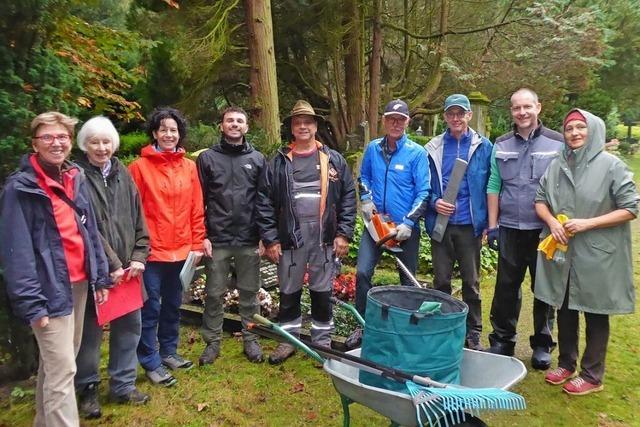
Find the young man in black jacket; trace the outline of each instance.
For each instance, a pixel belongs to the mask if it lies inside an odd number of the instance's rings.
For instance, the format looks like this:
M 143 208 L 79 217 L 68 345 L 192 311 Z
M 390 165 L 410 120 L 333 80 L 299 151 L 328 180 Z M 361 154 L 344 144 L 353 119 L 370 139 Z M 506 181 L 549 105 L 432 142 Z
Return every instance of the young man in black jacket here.
M 299 335 L 302 320 L 300 302 L 305 273 L 308 273 L 312 320 L 311 340 L 318 345 L 330 346 L 333 326 L 331 306 L 332 281 L 335 274 L 335 258 L 344 256 L 348 250 L 349 241 L 352 237 L 356 211 L 356 195 L 351 173 L 343 156 L 315 140 L 319 120 L 323 120 L 306 101 L 298 101 L 284 123 L 290 123 L 293 137 L 291 145 L 280 150 L 272 160 L 261 180 L 257 210 L 261 236 L 269 259 L 278 265 L 280 293 L 279 321 L 283 328 L 293 335 Z M 281 343 L 269 357 L 269 363 L 280 364 L 294 353 L 294 347 L 288 343 Z
M 247 113 L 241 108 L 232 106 L 223 111 L 220 127 L 222 134 L 220 142 L 204 152 L 196 160 L 204 197 L 207 238 L 204 242 L 204 253 L 208 258 L 208 267 L 205 305 L 201 334 L 207 345 L 199 359 L 199 365 L 211 364 L 219 355 L 223 321 L 223 297 L 226 291 L 231 262 L 235 265 L 239 295 L 239 310 L 243 327 L 242 331 L 245 355 L 252 362 L 262 362 L 263 354 L 256 335 L 247 330 L 247 324 L 253 320 L 252 316 L 260 311 L 256 293 L 260 290 L 258 245 L 259 235 L 254 212 L 259 178 L 266 166 L 266 160 L 262 154 L 254 149 L 244 136 L 248 130 Z

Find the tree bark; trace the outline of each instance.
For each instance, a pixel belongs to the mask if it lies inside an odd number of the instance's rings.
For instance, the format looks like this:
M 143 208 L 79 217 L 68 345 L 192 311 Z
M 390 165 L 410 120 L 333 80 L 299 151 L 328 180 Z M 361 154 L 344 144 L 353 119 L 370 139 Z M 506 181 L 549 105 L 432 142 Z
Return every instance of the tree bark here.
M 276 66 L 275 62 L 273 32 L 270 0 L 244 0 L 245 8 L 245 20 L 248 32 L 248 39 L 250 69 L 251 102 L 250 111 L 258 126 L 264 129 L 269 145 L 279 145 L 281 141 Z
M 343 38 L 344 60 L 344 74 L 347 119 L 346 128 L 346 132 L 350 134 L 354 133 L 358 124 L 364 120 L 364 100 L 363 91 L 364 87 L 363 70 L 362 35 L 360 6 L 358 0 L 348 0 L 344 2 L 344 21 L 348 29 Z
M 381 64 L 382 42 L 383 37 L 380 22 L 381 4 L 381 0 L 373 0 L 372 29 L 372 51 L 369 64 L 369 75 L 370 79 L 368 113 L 370 137 L 374 138 L 378 135 L 379 123 L 379 111 L 381 76 Z
M 441 67 L 442 61 L 447 52 L 447 46 L 446 35 L 448 31 L 449 0 L 442 0 L 441 4 L 439 24 L 441 37 L 438 40 L 436 51 L 436 58 L 433 67 L 433 69 L 428 81 L 419 95 L 414 100 L 414 104 L 415 108 L 419 108 L 430 101 L 436 92 L 440 85 L 443 75 Z

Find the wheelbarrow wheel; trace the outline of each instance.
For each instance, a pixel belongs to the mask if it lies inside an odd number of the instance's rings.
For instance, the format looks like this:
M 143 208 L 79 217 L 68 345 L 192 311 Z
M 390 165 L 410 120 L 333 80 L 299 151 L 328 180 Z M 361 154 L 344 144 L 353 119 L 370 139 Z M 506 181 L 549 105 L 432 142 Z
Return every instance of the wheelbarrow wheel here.
M 467 413 L 466 415 L 465 413 L 465 421 L 462 421 L 464 422 L 453 425 L 456 427 L 488 427 L 486 423 L 485 423 L 479 418 L 471 415 Z

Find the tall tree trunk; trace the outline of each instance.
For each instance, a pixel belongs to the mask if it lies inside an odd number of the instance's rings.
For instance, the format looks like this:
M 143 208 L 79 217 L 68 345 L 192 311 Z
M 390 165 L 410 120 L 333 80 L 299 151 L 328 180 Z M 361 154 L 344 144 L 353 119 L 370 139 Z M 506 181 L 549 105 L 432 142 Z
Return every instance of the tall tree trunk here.
M 369 121 L 370 137 L 374 138 L 378 135 L 379 123 L 379 106 L 380 96 L 381 74 L 382 31 L 380 23 L 381 4 L 381 0 L 373 0 L 373 9 L 372 20 L 373 24 L 372 31 L 372 53 L 370 58 L 369 69 L 370 84 L 369 91 L 368 117 Z
M 414 108 L 420 108 L 431 100 L 439 87 L 443 76 L 441 65 L 443 59 L 447 53 L 447 48 L 446 33 L 448 30 L 448 23 L 449 9 L 450 5 L 449 0 L 442 0 L 441 4 L 439 24 L 439 28 L 441 36 L 438 39 L 436 50 L 436 58 L 434 62 L 433 69 L 428 81 L 421 93 L 414 100 Z
M 251 105 L 250 110 L 257 124 L 265 131 L 268 143 L 272 145 L 279 145 L 281 142 L 276 68 L 274 50 L 273 32 L 270 0 L 244 0 L 245 10 L 245 17 L 249 38 L 248 42 L 250 67 Z
M 358 124 L 364 120 L 364 100 L 363 91 L 364 87 L 363 70 L 362 35 L 359 1 L 355 0 L 346 0 L 344 3 L 344 22 L 348 26 L 348 30 L 343 37 L 344 63 L 345 76 L 344 74 L 347 118 L 346 129 L 349 134 L 353 134 Z

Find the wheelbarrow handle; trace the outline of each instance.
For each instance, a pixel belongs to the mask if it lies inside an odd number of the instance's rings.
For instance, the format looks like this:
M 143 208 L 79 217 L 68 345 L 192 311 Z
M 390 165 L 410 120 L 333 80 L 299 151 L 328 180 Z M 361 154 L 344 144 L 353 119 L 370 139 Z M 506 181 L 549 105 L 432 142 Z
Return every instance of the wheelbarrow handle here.
M 347 365 L 352 366 L 367 372 L 402 383 L 409 381 L 413 381 L 414 383 L 430 387 L 441 388 L 448 388 L 449 385 L 435 381 L 428 377 L 413 375 L 400 370 L 385 366 L 357 356 L 314 344 L 309 342 L 304 343 L 329 359 L 336 360 Z
M 254 314 L 253 319 L 258 323 L 273 330 L 292 344 L 304 352 L 315 360 L 320 363 L 324 363 L 324 359 L 315 351 L 310 348 L 304 343 L 278 325 L 272 322 L 266 318 L 258 314 Z
M 365 321 L 364 319 L 353 305 L 347 303 L 333 296 L 329 298 L 333 304 L 345 309 L 351 313 L 356 319 L 361 326 L 365 326 Z

